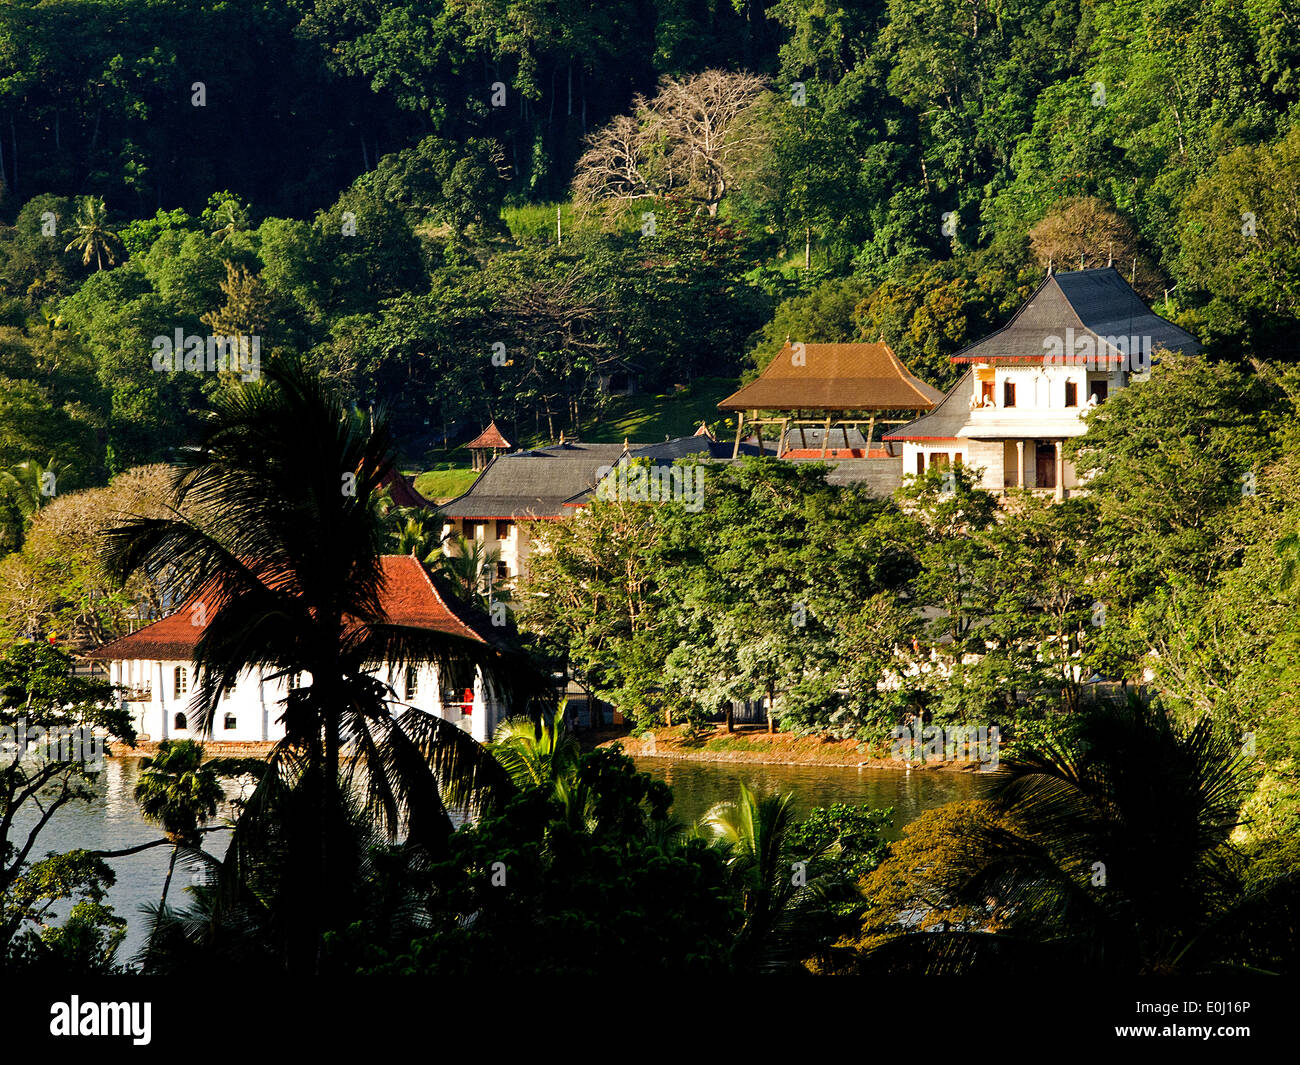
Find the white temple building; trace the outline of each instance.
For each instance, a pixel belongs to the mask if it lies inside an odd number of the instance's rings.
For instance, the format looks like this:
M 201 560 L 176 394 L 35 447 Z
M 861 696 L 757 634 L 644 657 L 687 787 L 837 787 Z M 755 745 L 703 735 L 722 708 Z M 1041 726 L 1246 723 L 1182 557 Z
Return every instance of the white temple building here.
M 196 687 L 196 671 L 192 658 L 194 647 L 205 626 L 196 623 L 196 613 L 185 606 L 165 618 L 99 648 L 89 656 L 107 664 L 111 682 L 122 687 L 121 697 L 141 740 L 190 739 L 223 742 L 275 741 L 284 738 L 283 703 L 290 689 L 310 684 L 310 675 L 300 674 L 271 679 L 257 669 L 243 674 L 234 688 L 223 695 L 206 736 L 198 729 L 191 703 Z M 392 688 L 391 706 L 397 713 L 413 707 L 453 723 L 486 743 L 507 709 L 480 670 L 466 665 L 463 677 L 441 677 L 433 665 L 396 670 L 388 663 L 376 663 L 374 674 Z M 481 644 L 496 645 L 502 640 L 487 617 L 461 604 L 415 556 L 385 556 L 381 559 L 385 580 L 380 602 L 393 623 L 455 635 Z
M 1146 373 L 1162 351 L 1191 354 L 1202 349 L 1195 337 L 1152 312 L 1114 267 L 1048 275 L 1006 326 L 951 357 L 953 362 L 971 368 L 930 412 L 883 438 L 903 443 L 903 475 L 923 475 L 928 468 L 954 463 L 982 469 L 981 487 L 994 492 L 1019 487 L 1052 492 L 1059 501 L 1080 485 L 1079 478 L 1062 451 L 1066 440 L 1086 433 L 1085 414 L 1138 376 Z

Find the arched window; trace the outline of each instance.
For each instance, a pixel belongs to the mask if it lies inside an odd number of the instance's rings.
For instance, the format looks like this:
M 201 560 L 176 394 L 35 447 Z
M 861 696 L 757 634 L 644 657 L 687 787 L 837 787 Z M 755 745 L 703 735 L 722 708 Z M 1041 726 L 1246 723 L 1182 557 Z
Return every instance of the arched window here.
M 174 728 L 178 730 L 186 730 L 188 727 L 186 714 L 183 712 L 177 712 L 174 717 Z

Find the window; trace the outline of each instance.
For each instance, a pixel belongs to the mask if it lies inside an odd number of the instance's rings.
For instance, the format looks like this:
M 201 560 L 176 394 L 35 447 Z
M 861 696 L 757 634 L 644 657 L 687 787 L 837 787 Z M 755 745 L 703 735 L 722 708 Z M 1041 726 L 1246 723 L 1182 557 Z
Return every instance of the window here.
M 1078 386 L 1076 382 L 1070 381 L 1065 382 L 1065 407 L 1078 407 Z
M 409 701 L 418 694 L 418 671 L 415 667 L 411 667 L 406 670 L 405 685 L 405 699 Z
M 981 389 L 981 406 L 995 406 L 995 381 L 992 380 L 980 381 Z
M 962 454 L 959 452 L 953 454 L 953 466 L 961 466 L 963 463 Z
M 178 698 L 188 692 L 188 671 L 186 667 L 180 666 L 174 667 L 174 696 Z
M 1003 391 L 1003 407 L 1012 408 L 1016 406 L 1016 386 L 1014 382 L 1009 381 L 1005 381 Z
M 174 728 L 177 730 L 187 730 L 188 726 L 187 721 L 187 715 L 183 712 L 177 712 L 174 716 Z
M 301 687 L 302 676 L 301 672 L 293 672 L 288 675 L 287 682 L 287 690 L 292 691 Z
M 236 716 L 230 712 L 224 715 L 224 726 L 226 730 L 231 731 L 236 730 L 237 721 Z
M 476 541 L 483 541 L 486 536 L 487 523 L 484 521 L 471 522 L 472 538 Z
M 946 468 L 949 463 L 949 457 L 948 453 L 936 452 L 930 453 L 930 463 L 931 467 Z
M 507 540 L 512 536 L 514 527 L 514 522 L 510 520 L 501 519 L 496 522 L 496 536 L 498 540 Z
M 506 580 L 509 576 L 509 572 L 507 563 L 503 561 L 498 561 L 496 564 L 496 580 Z
M 1108 391 L 1108 382 L 1105 380 L 1097 380 L 1090 383 L 1091 396 L 1095 398 L 1098 405 L 1107 399 Z
M 918 476 L 923 475 L 925 468 L 925 458 L 923 452 L 918 451 L 916 457 L 916 472 Z

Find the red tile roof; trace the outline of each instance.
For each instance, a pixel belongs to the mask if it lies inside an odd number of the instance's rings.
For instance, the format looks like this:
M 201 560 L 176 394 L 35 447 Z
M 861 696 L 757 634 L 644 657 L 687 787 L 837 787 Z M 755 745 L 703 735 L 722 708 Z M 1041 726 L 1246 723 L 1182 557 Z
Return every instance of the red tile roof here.
M 494 420 L 472 441 L 465 446 L 470 449 L 485 448 L 496 448 L 509 450 L 512 446 L 498 429 Z
M 388 555 L 381 558 L 384 583 L 381 593 L 381 606 L 390 622 L 396 625 L 433 631 L 485 644 L 499 644 L 500 640 L 486 617 L 460 603 L 416 556 Z M 194 609 L 197 599 L 187 603 L 168 617 L 102 646 L 91 653 L 88 657 L 104 660 L 188 661 L 192 658 L 194 647 L 207 624 L 196 624 L 203 616 Z

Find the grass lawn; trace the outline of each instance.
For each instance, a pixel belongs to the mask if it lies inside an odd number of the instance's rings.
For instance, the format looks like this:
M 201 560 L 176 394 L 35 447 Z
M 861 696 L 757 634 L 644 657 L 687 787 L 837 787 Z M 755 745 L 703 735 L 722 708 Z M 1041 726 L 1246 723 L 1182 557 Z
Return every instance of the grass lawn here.
M 602 421 L 584 421 L 580 439 L 592 443 L 621 443 L 625 438 L 634 443 L 661 442 L 666 436 L 675 438 L 694 434 L 702 421 L 708 423 L 715 436 L 726 437 L 728 424 L 734 433 L 734 416 L 724 416 L 715 405 L 739 387 L 738 378 L 697 378 L 683 393 L 641 394 L 628 397 L 614 397 Z M 535 446 L 547 441 L 535 439 L 525 443 Z
M 461 495 L 471 486 L 478 476 L 477 472 L 467 466 L 434 469 L 420 474 L 414 480 L 414 488 L 425 498 L 435 502 L 442 502 Z

